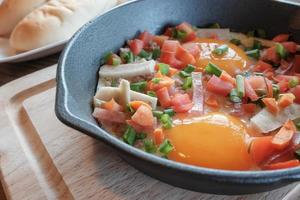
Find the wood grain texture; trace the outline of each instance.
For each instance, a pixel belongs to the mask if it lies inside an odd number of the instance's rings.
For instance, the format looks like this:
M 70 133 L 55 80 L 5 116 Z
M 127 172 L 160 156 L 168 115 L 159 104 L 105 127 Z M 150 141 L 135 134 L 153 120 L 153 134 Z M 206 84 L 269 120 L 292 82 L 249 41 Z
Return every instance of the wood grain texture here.
M 54 55 L 39 59 L 32 61 L 25 62 L 19 63 L 4 63 L 0 64 L 0 86 L 5 84 L 16 79 L 34 72 L 52 65 L 57 63 L 59 58 L 59 53 Z
M 0 116 L 0 164 L 0 174 L 7 199 L 102 199 L 106 200 L 117 199 L 131 200 L 138 199 L 168 199 L 239 200 L 243 199 L 248 200 L 279 200 L 284 199 L 288 200 L 297 199 L 300 188 L 295 184 L 273 191 L 251 195 L 237 196 L 218 196 L 189 191 L 168 185 L 150 177 L 138 171 L 120 159 L 114 150 L 100 141 L 91 138 L 60 123 L 55 116 L 54 111 L 55 85 L 54 79 L 56 68 L 54 66 L 17 80 L 0 88 L 0 107 L 1 111 Z

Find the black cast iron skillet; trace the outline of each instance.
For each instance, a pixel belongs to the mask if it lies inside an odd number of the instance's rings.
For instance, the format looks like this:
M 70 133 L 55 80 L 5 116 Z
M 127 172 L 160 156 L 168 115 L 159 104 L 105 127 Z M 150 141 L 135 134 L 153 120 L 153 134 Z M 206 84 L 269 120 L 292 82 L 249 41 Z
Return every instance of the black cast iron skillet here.
M 300 181 L 300 168 L 272 171 L 234 171 L 218 170 L 191 166 L 160 158 L 130 146 L 117 139 L 104 130 L 100 128 L 92 116 L 91 100 L 95 92 L 98 78 L 97 74 L 100 64 L 100 59 L 106 52 L 118 50 L 123 45 L 125 40 L 132 38 L 140 31 L 147 30 L 153 33 L 159 33 L 166 25 L 174 25 L 184 21 L 199 26 L 215 22 L 219 23 L 224 27 L 228 27 L 237 31 L 244 32 L 258 28 L 262 28 L 266 30 L 270 37 L 280 33 L 292 32 L 295 40 L 300 42 L 300 7 L 296 4 L 289 4 L 267 0 L 141 0 L 129 3 L 112 10 L 88 23 L 77 32 L 66 47 L 60 59 L 57 74 L 57 92 L 55 109 L 58 118 L 64 123 L 90 136 L 103 141 L 117 149 L 121 157 L 133 166 L 151 176 L 173 185 L 192 190 L 203 192 L 219 194 L 238 194 L 255 193 L 275 189 L 296 181 Z

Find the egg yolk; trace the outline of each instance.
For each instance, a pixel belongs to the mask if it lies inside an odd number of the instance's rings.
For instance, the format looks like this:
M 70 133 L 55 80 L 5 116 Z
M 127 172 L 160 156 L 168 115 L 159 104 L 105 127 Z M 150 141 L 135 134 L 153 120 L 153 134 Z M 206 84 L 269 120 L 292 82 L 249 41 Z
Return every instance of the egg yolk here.
M 177 121 L 177 125 L 171 129 L 165 130 L 166 136 L 174 146 L 174 150 L 168 155 L 169 159 L 188 164 L 210 168 L 232 170 L 246 170 L 253 169 L 254 165 L 248 153 L 247 146 L 245 140 L 247 132 L 243 124 L 240 120 L 228 115 L 220 113 L 211 113 L 200 117 L 191 119 L 186 119 L 182 121 Z
M 198 68 L 203 69 L 206 67 L 209 62 L 210 62 L 216 65 L 227 72 L 231 75 L 234 75 L 247 69 L 248 67 L 248 58 L 244 51 L 239 47 L 233 44 L 223 41 L 215 39 L 213 39 L 199 38 L 197 41 L 199 45 L 200 49 L 201 52 L 196 64 Z M 213 53 L 213 50 L 220 46 L 224 44 L 228 45 L 228 52 L 227 52 L 223 55 L 217 55 Z

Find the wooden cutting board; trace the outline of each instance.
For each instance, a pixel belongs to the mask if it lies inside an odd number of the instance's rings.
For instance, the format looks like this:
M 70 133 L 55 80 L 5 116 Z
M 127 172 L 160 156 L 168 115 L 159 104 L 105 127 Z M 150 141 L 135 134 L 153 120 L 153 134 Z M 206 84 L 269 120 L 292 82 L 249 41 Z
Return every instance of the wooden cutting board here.
M 52 66 L 22 78 L 3 86 L 0 90 L 0 174 L 4 195 L 0 199 L 4 198 L 17 200 L 22 199 L 38 200 L 45 199 L 105 199 L 109 200 L 116 199 L 126 199 L 130 200 L 137 199 L 194 199 L 239 200 L 243 199 L 250 200 L 260 200 L 264 199 L 277 200 L 285 199 L 289 200 L 300 199 L 300 186 L 293 184 L 274 191 L 251 195 L 239 196 L 218 196 L 194 192 L 174 187 L 152 178 L 136 170 L 120 159 L 113 149 L 99 141 L 91 138 L 60 123 L 56 117 L 54 111 L 55 89 L 55 78 L 56 66 Z

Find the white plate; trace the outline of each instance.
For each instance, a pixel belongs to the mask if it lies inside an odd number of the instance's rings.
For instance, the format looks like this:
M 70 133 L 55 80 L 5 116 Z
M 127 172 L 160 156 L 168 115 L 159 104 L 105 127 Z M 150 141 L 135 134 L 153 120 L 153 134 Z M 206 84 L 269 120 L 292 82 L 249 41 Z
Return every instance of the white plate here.
M 67 40 L 54 43 L 47 45 L 43 47 L 28 51 L 24 52 L 17 52 L 9 46 L 9 40 L 6 38 L 1 38 L 0 36 L 0 63 L 13 62 L 21 62 L 35 59 L 50 55 L 59 52 L 63 49 L 67 42 Z

